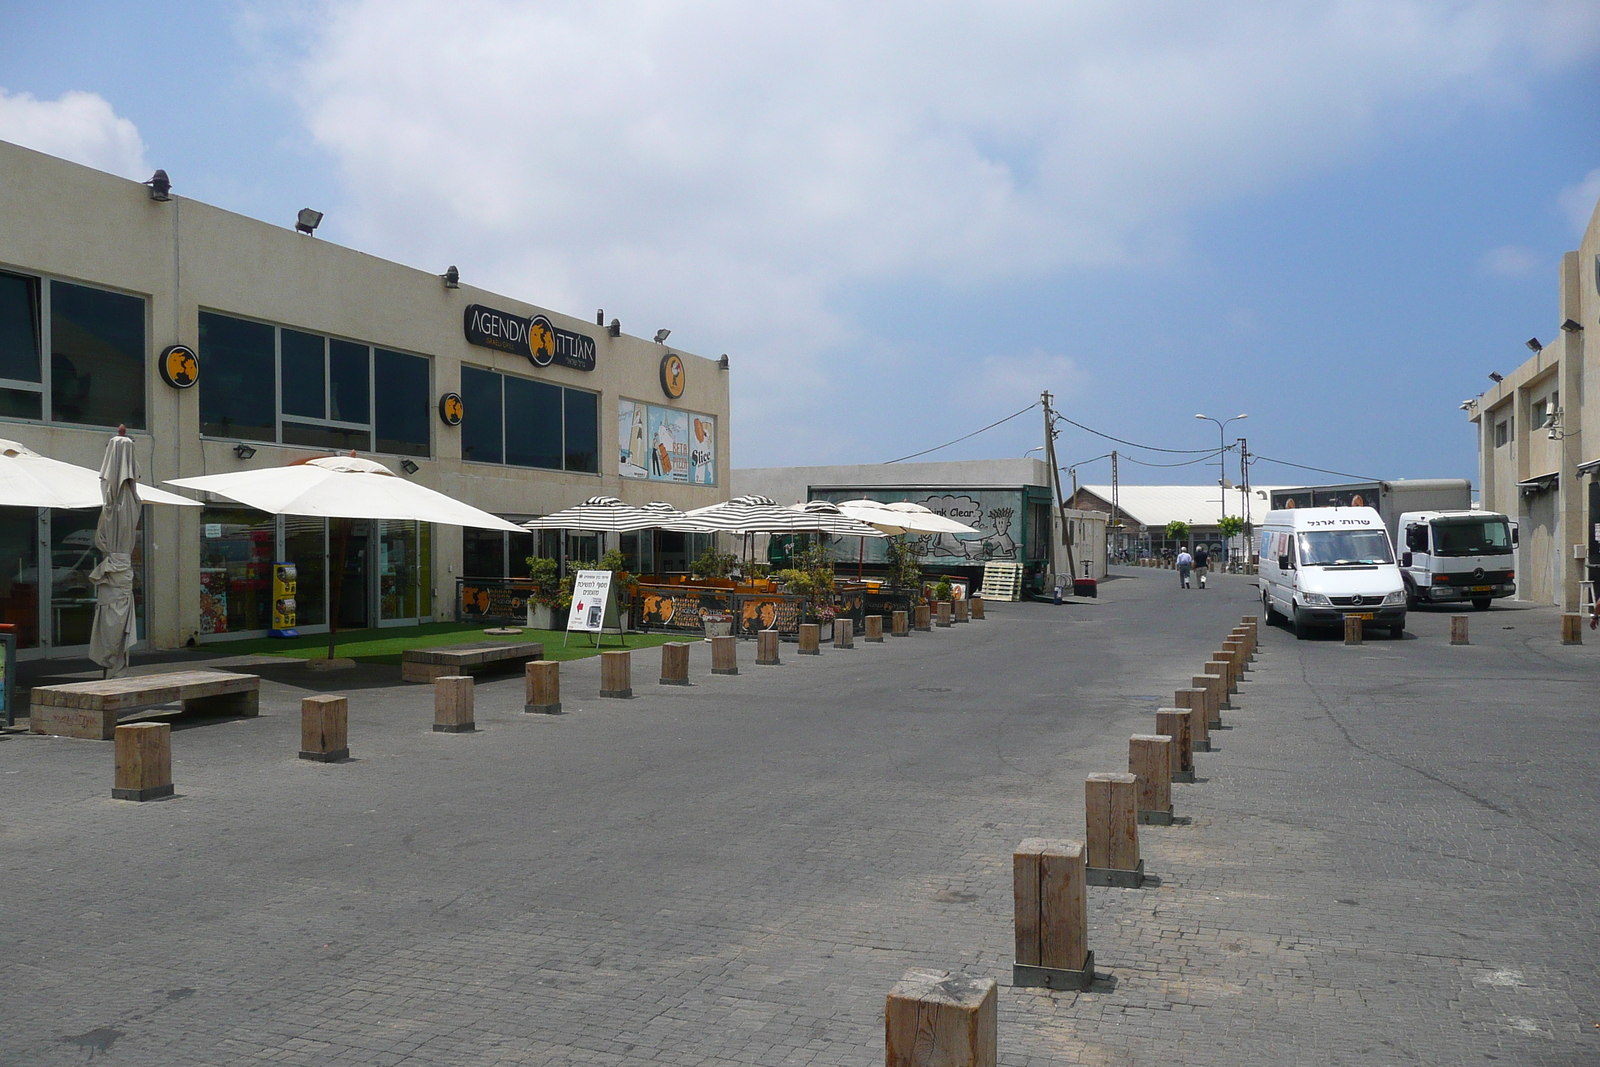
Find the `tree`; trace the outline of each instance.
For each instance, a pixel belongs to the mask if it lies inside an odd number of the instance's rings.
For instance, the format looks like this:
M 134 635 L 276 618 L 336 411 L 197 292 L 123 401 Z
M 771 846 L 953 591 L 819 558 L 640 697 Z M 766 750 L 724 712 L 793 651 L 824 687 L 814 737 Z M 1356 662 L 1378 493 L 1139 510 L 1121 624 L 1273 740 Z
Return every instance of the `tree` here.
M 1173 520 L 1167 524 L 1165 532 L 1167 540 L 1176 541 L 1182 543 L 1187 542 L 1190 535 L 1190 528 L 1188 524 L 1179 520 Z
M 1219 528 L 1223 536 L 1230 539 L 1239 535 L 1244 529 L 1244 520 L 1238 516 L 1225 516 L 1220 521 Z

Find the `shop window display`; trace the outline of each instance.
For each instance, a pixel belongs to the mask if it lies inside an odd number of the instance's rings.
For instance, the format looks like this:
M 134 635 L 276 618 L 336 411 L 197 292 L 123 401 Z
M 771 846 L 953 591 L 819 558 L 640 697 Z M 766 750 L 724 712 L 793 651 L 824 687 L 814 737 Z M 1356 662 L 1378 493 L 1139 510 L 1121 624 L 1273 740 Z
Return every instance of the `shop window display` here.
M 271 574 L 276 538 L 276 517 L 249 509 L 206 507 L 201 515 L 201 634 L 259 631 L 271 628 Z
M 37 511 L 30 508 L 8 508 L 0 508 L 0 621 L 16 627 L 18 648 L 35 648 L 39 643 L 40 588 L 39 584 Z

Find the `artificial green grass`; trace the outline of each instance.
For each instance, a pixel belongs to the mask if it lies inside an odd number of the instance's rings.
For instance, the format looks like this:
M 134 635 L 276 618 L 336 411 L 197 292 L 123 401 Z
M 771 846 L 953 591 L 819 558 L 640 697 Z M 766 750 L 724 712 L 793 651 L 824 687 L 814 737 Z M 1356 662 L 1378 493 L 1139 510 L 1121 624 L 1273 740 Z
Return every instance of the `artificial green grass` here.
M 433 623 L 418 626 L 348 631 L 338 634 L 335 655 L 362 663 L 400 665 L 402 654 L 407 650 L 473 642 L 501 641 L 509 643 L 543 642 L 545 659 L 559 661 L 589 657 L 606 650 L 656 647 L 669 642 L 695 639 L 693 635 L 629 633 L 621 645 L 616 634 L 603 635 L 599 649 L 594 646 L 593 635 L 574 632 L 569 639 L 565 632 L 523 628 L 520 634 L 503 636 L 484 634 L 484 626 L 458 623 Z M 207 645 L 208 649 L 232 655 L 269 655 L 305 659 L 325 657 L 329 640 L 325 634 L 280 639 L 268 638 L 251 639 Z

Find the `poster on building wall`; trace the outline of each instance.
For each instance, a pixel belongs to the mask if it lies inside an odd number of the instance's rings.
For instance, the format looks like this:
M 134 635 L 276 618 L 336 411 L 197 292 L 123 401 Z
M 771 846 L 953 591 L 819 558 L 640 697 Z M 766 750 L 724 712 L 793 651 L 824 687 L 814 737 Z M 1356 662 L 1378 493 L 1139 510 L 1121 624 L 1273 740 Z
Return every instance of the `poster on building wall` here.
M 268 635 L 274 637 L 298 637 L 296 618 L 297 565 L 291 562 L 275 562 L 273 573 L 273 591 L 272 626 Z
M 1025 512 L 1022 492 L 1015 490 L 975 490 L 951 493 L 912 492 L 871 492 L 872 497 L 886 503 L 906 501 L 923 506 L 938 514 L 975 528 L 977 533 L 908 534 L 905 538 L 924 567 L 975 566 L 991 561 L 1023 562 L 1023 524 Z M 885 539 L 869 539 L 864 546 L 849 538 L 831 545 L 834 559 L 882 563 L 886 560 Z M 864 496 L 860 490 L 832 491 L 814 493 L 815 498 L 837 502 Z
M 683 484 L 715 485 L 716 481 L 715 456 L 716 419 L 712 416 L 623 399 L 618 410 L 619 473 L 624 477 Z

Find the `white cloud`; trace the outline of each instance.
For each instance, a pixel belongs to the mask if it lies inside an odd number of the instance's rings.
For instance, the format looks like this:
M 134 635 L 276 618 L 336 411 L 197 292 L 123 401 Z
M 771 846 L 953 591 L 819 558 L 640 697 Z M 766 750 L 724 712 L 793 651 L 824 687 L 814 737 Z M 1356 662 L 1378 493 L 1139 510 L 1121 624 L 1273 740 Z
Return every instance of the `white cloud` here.
M 324 9 L 293 16 L 301 52 L 290 79 L 313 137 L 338 160 L 349 194 L 343 231 L 363 247 L 415 263 L 459 263 L 468 279 L 572 311 L 603 305 L 639 334 L 667 324 L 690 350 L 734 353 L 740 415 L 768 431 L 860 370 L 828 353 L 877 345 L 869 326 L 838 309 L 861 287 L 882 285 L 955 291 L 1063 270 L 1170 257 L 1182 251 L 1185 216 L 1371 152 L 1384 140 L 1469 107 L 1520 101 L 1531 73 L 1591 53 L 1600 41 L 1600 12 L 1586 2 L 1359 0 L 1320 5 L 1059 2 L 929 4 L 922 0 L 756 4 L 733 0 L 671 5 L 645 0 L 601 4 L 458 0 L 444 18 L 428 0 L 329 0 Z M 263 39 L 274 35 L 268 8 L 249 15 Z
M 1558 205 L 1576 232 L 1584 233 L 1600 201 L 1600 168 L 1593 169 L 1579 182 L 1563 189 L 1558 196 Z
M 27 93 L 10 94 L 0 88 L 0 139 L 136 180 L 150 177 L 144 158 L 144 145 L 135 124 L 116 114 L 110 104 L 95 92 L 69 91 L 56 100 L 40 100 Z
M 1520 277 L 1528 275 L 1540 264 L 1540 259 L 1534 251 L 1520 246 L 1507 245 L 1492 249 L 1482 255 L 1479 260 L 1479 271 L 1488 275 L 1502 277 Z

